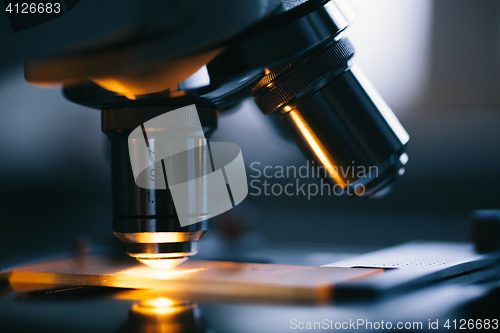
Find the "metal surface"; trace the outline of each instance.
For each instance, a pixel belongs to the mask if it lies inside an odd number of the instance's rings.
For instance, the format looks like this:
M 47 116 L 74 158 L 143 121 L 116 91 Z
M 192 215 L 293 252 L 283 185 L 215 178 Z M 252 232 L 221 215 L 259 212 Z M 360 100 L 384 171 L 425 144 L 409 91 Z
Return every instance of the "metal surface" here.
M 127 254 L 149 265 L 169 267 L 181 262 L 183 258 L 197 254 L 197 248 L 196 243 L 208 228 L 208 220 L 184 227 L 180 226 L 169 189 L 147 189 L 141 188 L 136 185 L 131 166 L 129 152 L 128 136 L 131 131 L 150 119 L 169 111 L 178 108 L 179 104 L 195 102 L 199 103 L 198 116 L 206 136 L 210 135 L 217 127 L 217 110 L 209 102 L 205 101 L 206 106 L 200 105 L 204 101 L 198 97 L 183 96 L 165 101 L 149 101 L 149 106 L 132 106 L 124 108 L 115 108 L 105 109 L 102 113 L 102 128 L 111 140 L 111 160 L 113 195 L 113 230 L 118 237 L 127 244 Z M 186 163 L 193 171 L 206 169 L 208 165 L 193 165 Z M 169 260 L 162 264 L 154 260 Z M 190 140 L 201 140 L 198 136 Z M 202 159 L 198 163 L 205 163 Z
M 348 2 L 342 1 L 315 0 L 305 2 L 299 6 L 290 8 L 289 4 L 294 2 L 284 1 L 280 12 L 276 15 L 272 16 L 245 34 L 237 41 L 231 44 L 208 64 L 207 68 L 212 80 L 216 82 L 224 82 L 246 73 L 255 69 L 261 69 L 274 66 L 299 54 L 342 32 L 354 18 L 355 14 Z
M 316 170 L 320 176 L 334 182 L 340 189 L 330 188 L 330 192 L 341 193 L 357 197 L 368 197 L 384 195 L 390 187 L 393 181 L 403 174 L 408 157 L 405 152 L 409 136 L 392 111 L 374 89 L 358 68 L 349 63 L 354 51 L 348 40 L 344 38 L 336 39 L 331 38 L 315 48 L 275 67 L 269 69 L 264 77 L 254 89 L 255 102 L 264 114 L 276 112 L 293 131 L 302 150 L 321 167 Z
M 368 197 L 383 193 L 396 179 L 404 173 L 404 167 L 408 158 L 405 153 L 408 136 L 403 128 L 402 140 L 396 135 L 397 129 L 402 128 L 398 121 L 394 126 L 389 122 L 379 108 L 386 108 L 392 115 L 392 111 L 384 104 L 377 105 L 353 72 L 348 71 L 326 85 L 315 94 L 287 113 L 282 117 L 285 121 L 294 131 L 302 141 L 305 152 L 321 165 L 325 166 L 329 173 L 329 179 L 333 179 L 349 195 L 364 197 Z M 309 138 L 306 133 L 311 133 L 316 140 Z M 314 147 L 314 141 L 318 142 L 322 146 Z

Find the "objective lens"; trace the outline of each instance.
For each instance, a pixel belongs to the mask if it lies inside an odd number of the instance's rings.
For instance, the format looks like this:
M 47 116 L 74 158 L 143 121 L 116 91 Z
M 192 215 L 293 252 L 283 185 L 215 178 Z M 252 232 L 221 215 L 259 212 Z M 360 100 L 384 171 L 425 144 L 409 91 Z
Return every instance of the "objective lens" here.
M 167 268 L 174 267 L 184 261 L 189 257 L 197 253 L 197 242 L 209 228 L 208 220 L 181 227 L 179 221 L 170 190 L 166 189 L 145 189 L 136 185 L 130 160 L 129 149 L 134 149 L 133 142 L 129 146 L 128 137 L 130 132 L 145 122 L 162 114 L 186 105 L 197 104 L 198 116 L 206 138 L 217 128 L 217 118 L 218 110 L 210 103 L 198 97 L 184 97 L 162 101 L 129 101 L 126 106 L 106 109 L 102 111 L 102 128 L 111 140 L 111 159 L 113 198 L 113 230 L 116 236 L 126 243 L 128 254 L 145 264 L 157 268 Z M 206 161 L 199 160 L 200 165 L 194 165 L 191 158 L 186 164 L 189 172 L 195 174 L 208 166 Z M 182 125 L 189 129 L 193 121 L 189 118 L 178 118 L 179 124 L 166 124 L 174 128 Z M 201 138 L 198 133 L 193 133 L 192 137 L 184 138 L 189 142 L 198 142 Z M 188 195 L 203 195 L 203 193 L 188 193 Z M 154 144 L 154 138 L 150 138 L 150 144 Z
M 405 152 L 409 136 L 392 111 L 378 94 L 356 66 L 351 66 L 350 60 L 354 54 L 354 50 L 347 38 L 331 39 L 278 66 L 268 69 L 265 76 L 254 89 L 255 102 L 264 114 L 277 113 L 297 137 L 298 144 L 309 158 L 313 159 L 323 169 L 319 173 L 344 189 L 344 193 L 358 197 L 366 197 L 381 196 L 388 192 L 391 183 L 404 173 L 404 166 L 409 158 Z

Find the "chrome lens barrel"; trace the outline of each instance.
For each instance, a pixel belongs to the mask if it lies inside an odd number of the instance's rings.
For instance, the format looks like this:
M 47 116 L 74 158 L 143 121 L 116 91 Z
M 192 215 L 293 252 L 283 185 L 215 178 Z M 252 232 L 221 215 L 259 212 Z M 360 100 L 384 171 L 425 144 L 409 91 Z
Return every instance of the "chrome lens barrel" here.
M 265 76 L 254 89 L 255 102 L 264 114 L 275 113 L 288 125 L 297 137 L 297 142 L 307 156 L 321 166 L 324 177 L 332 181 L 347 194 L 356 197 L 368 197 L 384 195 L 389 189 L 392 182 L 404 173 L 404 166 L 409 158 L 405 152 L 409 136 L 394 114 L 357 67 L 352 65 L 351 59 L 354 54 L 354 49 L 346 38 L 333 38 L 304 53 L 275 67 L 267 69 Z
M 130 158 L 128 136 L 133 130 L 145 122 L 162 114 L 189 104 L 197 104 L 198 115 L 206 138 L 217 128 L 217 109 L 210 103 L 198 97 L 194 99 L 184 97 L 180 101 L 174 98 L 158 103 L 152 102 L 147 105 L 137 105 L 134 101 L 130 101 L 130 106 L 106 109 L 102 111 L 102 129 L 111 140 L 111 158 L 113 201 L 113 230 L 116 236 L 127 244 L 127 254 L 151 266 L 164 268 L 174 266 L 186 258 L 197 253 L 197 242 L 209 228 L 209 221 L 203 221 L 181 228 L 171 194 L 167 183 L 167 189 L 148 189 L 137 186 L 133 173 Z M 185 166 L 193 168 L 193 172 L 202 170 L 208 166 L 193 166 L 191 160 Z M 186 139 L 187 140 L 201 140 L 200 136 Z M 189 126 L 189 118 L 183 122 Z M 197 163 L 205 163 L 203 159 Z

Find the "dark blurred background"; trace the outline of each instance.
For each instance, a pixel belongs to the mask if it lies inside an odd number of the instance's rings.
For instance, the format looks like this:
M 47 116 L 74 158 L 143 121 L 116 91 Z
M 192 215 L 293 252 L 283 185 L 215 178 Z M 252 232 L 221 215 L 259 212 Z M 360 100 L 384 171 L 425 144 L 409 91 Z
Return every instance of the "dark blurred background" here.
M 315 196 L 309 200 L 303 196 L 249 196 L 242 204 L 213 221 L 215 229 L 228 218 L 238 219 L 257 241 L 245 245 L 250 249 L 266 242 L 342 245 L 386 246 L 416 239 L 467 241 L 469 237 L 469 213 L 476 208 L 500 208 L 500 40 L 500 2 L 495 0 L 351 0 L 358 9 L 359 16 L 347 33 L 357 50 L 356 60 L 399 118 L 411 136 L 408 151 L 410 159 L 406 173 L 388 196 L 379 200 L 359 201 L 329 196 Z M 111 243 L 111 188 L 107 138 L 100 132 L 100 112 L 67 102 L 59 89 L 45 89 L 29 85 L 23 78 L 23 64 L 11 55 L 16 46 L 3 39 L 9 31 L 8 23 L 2 15 L 0 22 L 0 143 L 0 262 L 23 255 L 71 250 L 77 238 L 86 235 L 96 244 Z M 241 147 L 249 175 L 256 175 L 248 166 L 254 162 L 261 162 L 260 169 L 266 166 L 303 166 L 306 161 L 295 144 L 277 130 L 276 121 L 270 116 L 263 116 L 250 99 L 234 109 L 221 113 L 218 130 L 212 140 L 235 142 Z M 206 247 L 217 233 L 207 234 Z M 268 179 L 269 184 L 291 180 Z M 319 183 L 316 178 L 302 181 Z

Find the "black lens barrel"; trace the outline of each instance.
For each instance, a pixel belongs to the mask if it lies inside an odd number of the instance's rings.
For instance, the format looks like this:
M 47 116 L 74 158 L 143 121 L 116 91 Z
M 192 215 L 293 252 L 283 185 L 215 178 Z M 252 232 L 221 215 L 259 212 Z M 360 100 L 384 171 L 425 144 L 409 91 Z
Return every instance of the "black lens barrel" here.
M 341 187 L 348 194 L 358 197 L 369 197 L 385 193 L 392 181 L 404 173 L 404 166 L 408 158 L 405 151 L 409 137 L 392 111 L 378 94 L 351 60 L 355 50 L 346 38 L 332 38 L 311 49 L 275 67 L 267 69 L 265 77 L 256 85 L 253 92 L 256 103 L 264 114 L 277 113 L 295 134 L 306 155 L 326 170 L 325 176 Z

